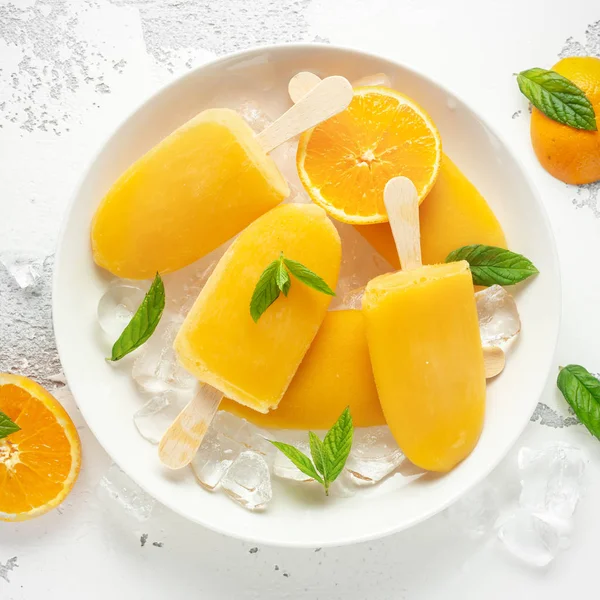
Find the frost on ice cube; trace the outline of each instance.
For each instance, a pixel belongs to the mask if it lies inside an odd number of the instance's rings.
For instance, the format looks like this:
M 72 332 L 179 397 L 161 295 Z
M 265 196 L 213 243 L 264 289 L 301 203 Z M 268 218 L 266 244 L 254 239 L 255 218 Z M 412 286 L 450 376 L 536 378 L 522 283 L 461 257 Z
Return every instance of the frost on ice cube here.
M 493 285 L 475 294 L 479 321 L 481 339 L 484 346 L 491 346 L 511 340 L 520 332 L 521 324 L 515 300 L 504 288 L 498 285 Z
M 120 335 L 128 324 L 142 302 L 145 296 L 146 291 L 136 282 L 131 282 L 120 279 L 115 279 L 110 282 L 107 289 L 100 299 L 98 304 L 97 311 L 98 321 L 101 328 L 112 340 L 116 340 Z
M 543 567 L 549 564 L 556 556 L 560 548 L 560 538 L 558 532 L 547 522 L 538 516 L 525 509 L 521 509 L 509 516 L 499 528 L 498 535 L 504 546 L 513 556 L 532 566 Z
M 218 485 L 225 474 L 232 464 L 244 449 L 241 444 L 225 436 L 211 427 L 205 436 L 199 449 L 191 463 L 191 467 L 198 482 L 207 489 L 212 490 Z
M 134 414 L 133 418 L 135 426 L 142 437 L 153 444 L 158 444 L 166 431 L 184 407 L 189 399 L 186 395 L 173 392 L 166 392 L 152 397 L 147 403 Z
M 233 440 L 237 440 L 240 431 L 246 421 L 226 411 L 222 410 L 217 412 L 210 427 Z
M 153 394 L 158 394 L 174 390 L 188 391 L 191 397 L 197 388 L 198 383 L 195 377 L 187 371 L 179 362 L 173 347 L 173 341 L 181 324 L 181 319 L 164 313 L 156 330 L 146 343 L 136 352 L 136 358 L 133 364 L 132 377 L 141 391 Z
M 278 451 L 275 455 L 273 466 L 273 473 L 278 477 L 284 479 L 301 482 L 313 481 L 310 477 L 301 472 L 283 453 Z M 282 430 L 275 433 L 274 437 L 276 440 L 293 446 L 308 456 L 311 457 L 307 431 L 302 431 Z
M 352 448 L 346 464 L 346 468 L 355 482 L 359 484 L 374 484 L 393 472 L 404 461 L 404 456 L 387 426 L 375 426 L 367 428 L 357 428 L 354 433 Z
M 580 448 L 564 443 L 555 443 L 536 452 L 528 448 L 521 448 L 518 459 L 520 472 L 521 488 L 520 502 L 521 506 L 539 514 L 549 513 L 559 519 L 569 519 L 573 515 L 582 492 L 583 479 L 587 461 L 585 454 Z
M 100 481 L 98 486 L 97 493 L 98 498 L 110 509 L 115 505 L 122 509 L 129 515 L 141 522 L 149 519 L 155 506 L 156 501 L 143 490 L 124 473 L 116 464 L 112 464 L 107 472 Z
M 264 456 L 251 450 L 246 450 L 239 455 L 227 471 L 221 481 L 221 487 L 234 501 L 251 510 L 258 510 L 266 507 L 272 497 L 272 489 L 269 468 Z
M 451 505 L 445 512 L 446 516 L 459 531 L 474 539 L 480 538 L 492 532 L 500 513 L 499 496 L 494 487 L 485 480 L 464 496 Z
M 0 255 L 0 261 L 10 275 L 21 289 L 34 288 L 39 281 L 43 273 L 45 258 L 20 255 L 15 253 L 5 252 Z

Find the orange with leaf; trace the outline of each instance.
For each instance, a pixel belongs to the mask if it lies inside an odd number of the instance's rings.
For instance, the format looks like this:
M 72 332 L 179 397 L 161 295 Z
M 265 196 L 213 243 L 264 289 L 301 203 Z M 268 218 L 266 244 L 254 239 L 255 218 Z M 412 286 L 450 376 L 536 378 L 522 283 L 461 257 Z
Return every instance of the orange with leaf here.
M 41 515 L 58 506 L 71 491 L 79 473 L 81 461 L 81 446 L 76 428 L 66 411 L 52 395 L 32 380 L 18 375 L 0 374 L 0 521 L 22 521 Z

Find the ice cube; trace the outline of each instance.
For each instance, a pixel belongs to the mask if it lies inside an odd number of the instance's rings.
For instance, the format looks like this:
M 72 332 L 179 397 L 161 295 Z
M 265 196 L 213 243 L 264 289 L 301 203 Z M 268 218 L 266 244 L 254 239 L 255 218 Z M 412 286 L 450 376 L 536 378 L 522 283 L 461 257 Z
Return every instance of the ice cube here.
M 249 449 L 251 449 L 263 455 L 270 463 L 276 453 L 276 449 L 268 440 L 272 438 L 271 434 L 267 431 L 259 428 L 245 420 L 237 417 L 225 411 L 219 411 L 213 421 L 212 428 Z
M 387 74 L 383 73 L 376 73 L 367 75 L 352 82 L 352 87 L 372 86 L 376 86 L 391 87 L 391 82 L 390 78 Z
M 259 104 L 253 100 L 249 99 L 242 102 L 237 109 L 238 112 L 256 133 L 260 133 L 270 125 L 273 121 L 261 108 Z
M 185 369 L 179 362 L 173 347 L 173 341 L 181 324 L 181 318 L 165 312 L 156 330 L 147 342 L 137 351 L 137 355 L 132 367 L 132 377 L 142 392 L 158 394 L 175 389 L 188 391 L 191 397 L 199 387 L 196 378 Z
M 239 455 L 227 471 L 221 481 L 221 487 L 234 501 L 251 510 L 258 510 L 266 507 L 272 497 L 272 490 L 269 467 L 263 455 L 247 449 Z
M 560 548 L 560 537 L 555 528 L 538 516 L 525 509 L 520 509 L 508 517 L 500 527 L 498 531 L 498 535 L 504 546 L 512 555 L 532 566 L 543 567 L 549 564 L 556 556 Z
M 342 243 L 342 260 L 335 297 L 332 303 L 332 308 L 341 308 L 345 298 L 349 293 L 354 292 L 359 288 L 364 287 L 370 280 L 379 275 L 393 271 L 391 266 L 366 240 L 353 226 L 335 221 Z
M 302 473 L 282 452 L 277 451 L 274 459 L 273 468 L 273 473 L 278 477 L 284 479 L 302 482 L 312 481 L 312 478 Z M 293 446 L 308 456 L 311 456 L 307 431 L 296 431 L 282 430 L 275 433 L 272 439 L 286 443 Z
M 499 498 L 497 491 L 489 482 L 485 480 L 464 496 L 451 505 L 445 512 L 446 516 L 459 531 L 474 539 L 480 538 L 492 532 L 500 513 Z
M 142 437 L 153 444 L 158 444 L 166 431 L 191 398 L 191 396 L 174 391 L 170 391 L 155 395 L 141 408 L 134 414 L 133 418 L 135 426 Z
M 520 502 L 521 506 L 540 514 L 547 512 L 560 519 L 568 519 L 573 515 L 582 492 L 583 479 L 587 461 L 586 456 L 582 449 L 568 444 L 559 442 L 548 446 L 536 452 L 529 448 L 522 448 L 519 453 L 518 460 L 520 472 L 521 488 Z
M 225 436 L 211 427 L 205 436 L 199 449 L 192 461 L 191 466 L 197 480 L 203 487 L 212 490 L 218 485 L 225 474 L 234 461 L 244 449 L 241 444 Z
M 337 478 L 331 485 L 329 489 L 329 496 L 334 497 L 346 498 L 355 495 L 357 491 L 357 488 L 355 484 L 356 480 L 352 478 L 348 471 L 344 469 Z
M 212 273 L 220 257 L 224 254 L 230 243 L 228 242 L 201 259 L 190 265 L 173 273 L 169 273 L 163 277 L 165 288 L 165 293 L 167 300 L 167 307 L 172 313 L 185 317 L 193 305 L 206 282 Z
M 108 504 L 108 508 L 115 504 L 125 511 L 129 515 L 141 522 L 149 519 L 155 507 L 156 501 L 143 490 L 124 473 L 116 464 L 112 464 L 107 472 L 100 481 L 97 490 L 97 496 L 103 502 Z
M 512 339 L 520 332 L 521 324 L 516 304 L 513 297 L 502 287 L 497 284 L 475 293 L 481 338 L 483 346 L 493 346 Z
M 366 287 L 360 287 L 348 292 L 337 301 L 334 299 L 330 308 L 330 310 L 362 310 L 362 301 Z
M 45 257 L 20 255 L 20 254 L 9 252 L 4 252 L 0 257 L 0 261 L 21 289 L 34 288 L 39 281 L 43 273 Z
M 354 433 L 352 448 L 345 467 L 356 484 L 373 484 L 379 481 L 392 472 L 403 462 L 404 456 L 387 426 L 376 426 L 367 428 L 357 428 Z
M 98 302 L 97 313 L 99 325 L 106 334 L 114 341 L 118 338 L 128 324 L 142 302 L 145 296 L 145 290 L 136 282 L 131 282 L 120 279 L 114 279 L 109 284 L 107 289 Z

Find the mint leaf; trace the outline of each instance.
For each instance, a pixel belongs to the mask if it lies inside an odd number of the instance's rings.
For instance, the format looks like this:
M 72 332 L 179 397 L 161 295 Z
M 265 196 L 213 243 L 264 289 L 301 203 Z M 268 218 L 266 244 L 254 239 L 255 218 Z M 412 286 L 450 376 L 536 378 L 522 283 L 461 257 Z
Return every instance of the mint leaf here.
M 318 291 L 331 296 L 335 296 L 335 294 L 324 280 L 318 275 L 303 265 L 299 262 L 286 258 L 282 258 L 285 265 L 296 278 L 306 285 Z
M 523 256 L 503 248 L 478 244 L 461 247 L 451 252 L 446 259 L 446 263 L 464 260 L 469 263 L 474 285 L 490 286 L 495 284 L 504 285 L 510 285 L 518 283 L 539 272 L 532 262 Z
M 148 340 L 155 330 L 161 318 L 165 305 L 165 294 L 164 285 L 159 274 L 157 273 L 153 282 L 145 297 L 131 320 L 113 346 L 111 357 L 106 360 L 113 361 L 118 361 L 131 352 L 139 347 Z
M 281 451 L 284 455 L 288 457 L 293 464 L 302 472 L 308 476 L 314 479 L 318 482 L 323 485 L 324 481 L 315 469 L 315 468 L 309 457 L 293 446 L 285 443 L 271 440 L 269 440 L 273 445 Z
M 308 432 L 312 459 L 316 468 L 323 477 L 324 481 L 327 482 L 327 476 L 326 461 L 324 455 L 324 448 L 322 440 L 317 435 L 311 431 Z M 328 486 L 326 488 L 327 491 Z
M 0 411 L 0 439 L 7 437 L 7 436 L 20 430 L 21 428 L 15 423 L 4 413 Z
M 326 495 L 329 495 L 329 487 L 337 478 L 343 469 L 347 460 L 352 446 L 353 432 L 353 424 L 349 407 L 347 407 L 326 435 L 323 441 L 313 432 L 309 431 L 309 438 L 312 462 L 309 457 L 293 446 L 280 442 L 269 440 L 272 444 L 287 456 L 299 470 L 323 485 Z
M 349 407 L 347 407 L 326 435 L 323 443 L 327 475 L 327 481 L 332 484 L 339 475 L 344 467 L 352 446 L 353 434 L 353 423 Z
M 579 419 L 596 438 L 600 439 L 600 381 L 583 367 L 578 365 L 568 365 L 560 370 L 557 381 L 558 388 Z
M 288 272 L 283 262 L 283 251 L 278 261 L 278 267 L 276 273 L 276 282 L 278 287 L 283 293 L 287 297 L 291 284 L 291 280 Z
M 273 260 L 266 268 L 261 275 L 253 293 L 250 304 L 250 315 L 256 324 L 260 317 L 267 309 L 280 295 L 280 291 L 277 281 L 277 273 L 280 267 L 280 260 Z
M 553 71 L 539 68 L 534 68 L 517 73 L 517 81 L 520 90 L 532 103 L 536 107 L 551 119 L 573 128 L 594 131 L 598 130 L 593 106 L 582 90 L 567 78 Z

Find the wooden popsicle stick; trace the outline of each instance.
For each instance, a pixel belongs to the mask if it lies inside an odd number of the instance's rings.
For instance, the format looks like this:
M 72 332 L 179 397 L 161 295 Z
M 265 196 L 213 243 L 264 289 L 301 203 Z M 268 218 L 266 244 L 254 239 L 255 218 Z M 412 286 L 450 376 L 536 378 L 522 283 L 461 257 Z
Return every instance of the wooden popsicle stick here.
M 288 140 L 342 111 L 348 106 L 353 96 L 352 87 L 346 79 L 340 76 L 333 76 L 324 79 L 280 117 L 255 137 L 267 153 Z
M 288 92 L 291 99 L 295 104 L 314 88 L 317 84 L 321 82 L 321 78 L 312 72 L 303 71 L 298 73 L 290 79 L 288 86 Z
M 188 465 L 192 460 L 198 450 L 207 431 L 217 411 L 223 396 L 222 392 L 211 386 L 204 384 L 196 395 L 181 412 L 167 430 L 160 441 L 158 450 L 161 463 L 171 469 L 179 469 Z
M 420 242 L 420 232 L 418 202 L 418 193 L 412 181 L 405 177 L 397 177 L 389 180 L 384 189 L 384 201 L 398 254 L 404 270 L 412 270 L 418 268 L 422 265 Z M 486 379 L 496 376 L 505 368 L 505 354 L 501 347 L 483 347 L 485 375 Z
M 505 354 L 502 348 L 495 346 L 490 347 L 483 347 L 485 374 L 486 379 L 490 379 L 496 376 L 502 372 L 505 366 Z

